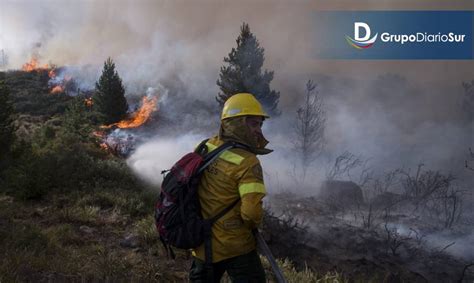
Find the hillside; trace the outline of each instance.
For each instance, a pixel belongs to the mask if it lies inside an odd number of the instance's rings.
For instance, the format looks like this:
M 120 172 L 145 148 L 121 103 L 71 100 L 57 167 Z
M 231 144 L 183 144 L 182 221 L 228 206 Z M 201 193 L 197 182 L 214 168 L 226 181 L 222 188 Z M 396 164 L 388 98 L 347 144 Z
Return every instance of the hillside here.
M 0 74 L 10 89 L 11 100 L 16 112 L 15 120 L 17 138 L 10 155 L 2 161 L 0 185 L 0 251 L 4 256 L 0 266 L 0 282 L 67 282 L 102 281 L 179 282 L 186 281 L 191 259 L 187 251 L 178 251 L 176 260 L 169 259 L 158 238 L 154 225 L 153 208 L 158 192 L 157 187 L 150 187 L 138 180 L 127 166 L 123 158 L 115 155 L 116 151 L 102 147 L 102 137 L 92 134 L 101 126 L 95 122 L 95 115 L 84 102 L 85 97 L 80 95 L 72 97 L 64 93 L 50 94 L 47 71 L 14 71 Z M 288 277 L 309 282 L 321 278 L 330 283 L 341 275 L 329 273 L 319 277 L 308 268 L 298 272 L 289 261 L 284 261 L 285 271 Z M 272 279 L 270 267 L 266 264 L 268 275 Z
M 98 122 L 98 115 L 86 102 L 90 94 L 78 91 L 71 95 L 66 92 L 52 93 L 47 69 L 32 72 L 14 71 L 0 73 L 0 78 L 7 84 L 15 111 L 16 140 L 9 155 L 0 162 L 0 252 L 5 256 L 0 265 L 0 282 L 98 282 L 134 281 L 143 282 L 186 282 L 191 259 L 188 251 L 178 251 L 176 260 L 170 259 L 161 245 L 154 227 L 153 206 L 158 194 L 158 188 L 145 183 L 137 177 L 127 165 L 124 157 L 133 146 L 120 150 L 122 140 L 113 127 L 105 129 Z M 263 234 L 274 254 L 279 258 L 289 282 L 471 282 L 474 278 L 471 261 L 450 254 L 450 241 L 434 248 L 427 244 L 422 235 L 447 230 L 458 235 L 460 239 L 469 235 L 473 223 L 469 208 L 449 223 L 427 222 L 420 214 L 404 212 L 413 211 L 413 199 L 403 199 L 401 195 L 381 194 L 370 200 L 364 197 L 361 190 L 360 195 L 347 199 L 330 194 L 328 199 L 313 196 L 303 197 L 288 193 L 269 195 L 263 228 Z M 425 181 L 421 178 L 417 184 L 427 185 L 432 181 L 451 177 L 427 171 Z M 404 224 L 414 232 L 404 233 L 393 223 Z M 270 266 L 265 262 L 268 278 L 273 282 Z M 114 149 L 107 141 L 116 143 Z

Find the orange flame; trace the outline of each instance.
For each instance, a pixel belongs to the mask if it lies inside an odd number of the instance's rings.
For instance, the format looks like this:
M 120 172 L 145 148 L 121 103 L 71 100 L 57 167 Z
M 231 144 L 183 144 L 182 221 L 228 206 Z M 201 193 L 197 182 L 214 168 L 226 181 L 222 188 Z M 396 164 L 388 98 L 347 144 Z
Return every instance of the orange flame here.
M 55 86 L 51 89 L 50 93 L 52 94 L 56 94 L 59 93 L 64 92 L 66 88 L 66 84 L 72 79 L 72 76 L 68 75 L 65 75 L 63 80 L 59 81 L 61 82 L 55 82 L 53 85 Z M 51 70 L 48 73 L 50 79 L 54 79 L 57 76 L 55 67 L 53 66 Z
M 56 77 L 56 73 L 54 68 L 52 69 L 48 72 L 48 75 L 50 79 L 51 79 Z
M 105 142 L 103 143 L 102 143 L 99 145 L 101 149 L 108 151 L 110 148 Z
M 92 97 L 88 98 L 85 98 L 84 102 L 87 107 L 91 107 L 93 106 L 93 102 Z
M 152 112 L 156 110 L 157 97 L 152 97 L 150 98 L 145 96 L 142 100 L 142 104 L 141 108 L 131 115 L 131 117 L 129 118 L 107 126 L 103 126 L 100 128 L 111 128 L 112 126 L 116 126 L 123 129 L 128 128 L 135 128 L 140 126 L 144 124 L 150 117 Z
M 106 133 L 102 131 L 93 131 L 92 134 L 95 137 L 100 140 L 100 142 L 99 147 L 103 150 L 108 151 L 110 148 L 104 140 Z
M 52 94 L 57 94 L 63 92 L 64 92 L 64 87 L 60 85 L 57 85 L 53 87 L 50 92 Z
M 104 133 L 106 132 L 100 131 L 94 131 L 92 132 L 93 136 L 94 136 L 98 138 L 104 138 L 106 134 Z
M 39 63 L 38 59 L 34 56 L 33 56 L 30 61 L 26 63 L 22 66 L 22 70 L 28 72 L 43 70 L 45 70 L 49 69 L 49 65 L 47 64 L 40 66 Z
M 50 66 L 47 64 L 42 65 L 44 66 L 40 66 L 38 58 L 36 56 L 32 56 L 31 60 L 22 66 L 22 70 L 27 72 L 38 71 L 48 71 L 48 75 L 50 79 L 54 79 L 56 76 L 56 68 L 53 64 L 53 66 Z M 64 87 L 65 82 L 71 80 L 71 76 L 67 76 L 64 81 L 63 83 L 56 85 L 53 86 L 50 92 L 52 94 L 56 94 L 61 93 L 65 91 L 65 85 Z

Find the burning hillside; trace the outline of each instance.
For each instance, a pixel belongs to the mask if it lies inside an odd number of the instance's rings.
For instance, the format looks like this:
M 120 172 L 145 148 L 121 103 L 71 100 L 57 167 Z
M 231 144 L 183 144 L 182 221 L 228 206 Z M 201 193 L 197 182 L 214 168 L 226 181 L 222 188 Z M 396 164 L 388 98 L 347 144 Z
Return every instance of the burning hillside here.
M 55 86 L 52 88 L 50 93 L 52 94 L 56 94 L 59 93 L 64 92 L 64 87 L 59 85 Z
M 62 69 L 50 64 L 45 64 L 41 65 L 39 61 L 38 57 L 33 55 L 30 61 L 22 65 L 22 71 L 29 72 L 48 72 L 49 81 L 48 82 L 48 86 L 50 89 L 50 93 L 53 94 L 65 93 L 69 90 L 73 90 L 74 86 L 74 82 L 71 75 L 66 74 Z
M 48 75 L 50 79 L 47 85 L 51 88 L 50 93 L 53 94 L 63 93 L 67 90 L 73 88 L 74 83 L 72 79 L 72 76 L 64 73 L 61 69 L 57 69 L 53 67 L 48 73 Z
M 130 117 L 119 122 L 104 126 L 101 125 L 102 131 L 96 131 L 92 134 L 99 139 L 100 145 L 101 148 L 116 155 L 123 156 L 129 156 L 134 149 L 138 138 L 129 130 L 135 129 L 145 124 L 150 118 L 152 114 L 157 108 L 158 97 L 147 95 L 142 98 L 141 106 L 134 112 L 129 115 Z M 91 97 L 85 101 L 86 105 L 91 106 L 93 105 Z M 110 129 L 114 129 L 113 131 L 109 132 Z
M 113 127 L 117 127 L 121 129 L 137 128 L 147 122 L 151 115 L 157 108 L 157 103 L 158 97 L 151 97 L 145 96 L 142 100 L 142 104 L 140 108 L 135 112 L 130 115 L 130 118 L 106 126 L 102 126 L 102 128 L 108 129 Z
M 49 70 L 50 68 L 50 66 L 48 64 L 40 65 L 39 60 L 36 56 L 32 56 L 31 60 L 23 65 L 22 68 L 23 71 L 29 72 L 36 71 L 40 71 Z
M 93 134 L 98 140 L 100 148 L 119 156 L 128 156 L 135 147 L 136 141 L 136 135 L 126 129 L 135 129 L 145 124 L 150 118 L 153 112 L 157 110 L 158 96 L 153 93 L 155 88 L 148 88 L 146 95 L 142 99 L 136 110 L 128 114 L 126 119 L 111 124 L 100 126 L 101 131 L 95 131 Z M 73 79 L 71 74 L 80 75 L 80 72 L 69 67 L 60 67 L 50 64 L 42 64 L 37 56 L 33 55 L 30 61 L 23 65 L 22 71 L 32 75 L 36 75 L 41 76 L 42 80 L 47 79 L 47 84 L 50 94 L 65 94 L 68 96 L 74 96 L 81 95 L 85 105 L 88 110 L 93 112 L 99 110 L 94 107 L 93 97 L 95 90 L 87 88 L 80 90 L 77 86 L 76 81 Z

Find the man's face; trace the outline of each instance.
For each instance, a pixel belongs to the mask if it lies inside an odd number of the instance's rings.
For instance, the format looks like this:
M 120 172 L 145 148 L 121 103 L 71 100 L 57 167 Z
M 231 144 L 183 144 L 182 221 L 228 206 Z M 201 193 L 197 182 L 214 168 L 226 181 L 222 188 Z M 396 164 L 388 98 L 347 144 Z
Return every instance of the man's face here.
M 246 123 L 252 135 L 257 136 L 263 136 L 261 128 L 263 123 L 263 117 L 259 116 L 250 116 L 246 117 Z

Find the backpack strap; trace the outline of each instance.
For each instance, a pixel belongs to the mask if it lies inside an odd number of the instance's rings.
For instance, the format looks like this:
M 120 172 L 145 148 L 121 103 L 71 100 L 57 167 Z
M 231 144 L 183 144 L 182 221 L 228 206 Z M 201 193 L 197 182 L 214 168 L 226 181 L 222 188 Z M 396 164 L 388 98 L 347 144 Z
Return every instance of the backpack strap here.
M 233 141 L 228 141 L 218 147 L 214 150 L 209 153 L 204 157 L 203 164 L 198 170 L 198 174 L 202 173 L 206 167 L 207 168 L 223 151 L 233 148 L 241 148 L 246 150 L 250 150 L 248 146 L 244 145 L 244 144 Z M 202 142 L 201 141 L 200 147 L 201 145 L 202 144 L 206 145 L 204 144 L 208 141 L 206 140 Z
M 203 156 L 205 156 L 207 154 L 208 150 L 206 144 L 207 143 L 209 139 L 206 139 L 204 140 L 200 143 L 199 144 L 195 149 L 194 152 L 195 152 Z
M 241 199 L 239 198 L 236 200 L 227 207 L 220 212 L 216 215 L 215 216 L 208 219 L 207 220 L 211 222 L 211 226 L 213 224 L 219 219 L 231 210 Z
M 232 143 L 226 142 L 214 150 L 204 156 L 203 165 L 200 166 L 197 173 L 198 175 L 202 173 L 221 153 L 228 149 L 232 148 L 234 146 L 231 144 Z

